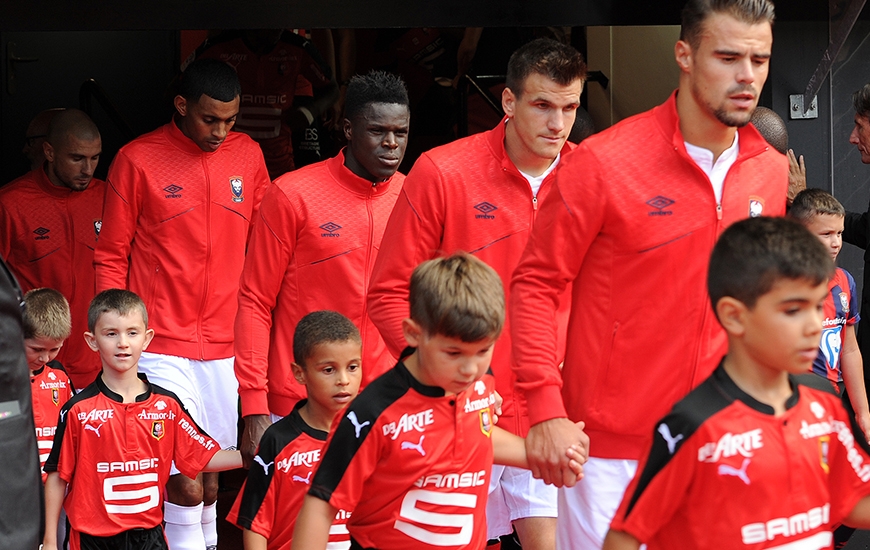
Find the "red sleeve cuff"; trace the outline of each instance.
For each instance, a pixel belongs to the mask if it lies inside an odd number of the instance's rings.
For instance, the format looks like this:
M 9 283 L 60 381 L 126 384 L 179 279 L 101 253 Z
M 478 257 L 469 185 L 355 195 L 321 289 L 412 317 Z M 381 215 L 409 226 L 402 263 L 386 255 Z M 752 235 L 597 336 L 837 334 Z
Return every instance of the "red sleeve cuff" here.
M 530 426 L 549 420 L 556 418 L 567 418 L 568 416 L 562 399 L 561 388 L 557 385 L 547 385 L 531 389 L 524 390 L 527 399 Z
M 253 390 L 240 390 L 241 409 L 243 417 L 253 415 L 266 415 L 271 414 L 268 405 L 267 392 L 255 389 Z

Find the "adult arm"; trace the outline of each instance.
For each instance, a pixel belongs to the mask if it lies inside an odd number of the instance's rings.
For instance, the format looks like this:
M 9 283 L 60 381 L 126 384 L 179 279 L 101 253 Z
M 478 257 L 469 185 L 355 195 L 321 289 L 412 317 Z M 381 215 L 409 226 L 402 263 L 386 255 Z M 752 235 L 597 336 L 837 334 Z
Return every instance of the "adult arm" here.
M 868 409 L 868 401 L 865 388 L 862 356 L 856 338 L 854 325 L 844 326 L 844 338 L 841 352 L 840 365 L 844 383 L 855 414 L 856 420 L 866 440 L 870 443 L 870 409 Z
M 440 250 L 444 225 L 445 199 L 440 171 L 426 154 L 419 158 L 406 178 L 402 191 L 388 221 L 373 270 L 367 298 L 367 306 L 369 317 L 378 329 L 392 354 L 397 358 L 406 345 L 402 329 L 402 320 L 409 316 L 408 294 L 411 274 L 419 263 L 437 256 Z
M 863 249 L 866 249 L 868 245 L 868 213 L 846 212 L 844 223 L 843 240 L 848 243 Z
M 640 542 L 630 534 L 621 531 L 617 531 L 610 529 L 605 538 L 602 550 L 636 550 L 640 548 Z
M 141 209 L 140 188 L 144 186 L 144 176 L 134 163 L 128 158 L 124 151 L 120 151 L 110 167 L 107 179 L 107 186 L 104 202 L 101 228 L 94 254 L 95 278 L 97 292 L 111 288 L 127 288 L 129 265 L 129 257 Z
M 329 529 L 338 510 L 327 502 L 311 495 L 306 495 L 301 509 L 297 517 L 292 540 L 291 550 L 318 550 L 326 548 L 329 537 Z
M 806 180 L 806 169 L 803 154 L 798 159 L 792 149 L 788 149 L 787 154 L 789 165 L 788 189 L 787 196 L 787 205 L 790 207 L 796 195 L 807 187 Z
M 560 487 L 571 479 L 565 454 L 568 445 L 577 444 L 588 449 L 588 441 L 578 427 L 568 419 L 561 393 L 562 380 L 557 357 L 557 330 L 556 315 L 563 290 L 579 275 L 587 251 L 601 229 L 607 198 L 607 187 L 600 182 L 596 159 L 582 148 L 566 156 L 557 174 L 554 187 L 542 205 L 528 243 L 512 279 L 509 317 L 511 321 L 512 367 L 517 379 L 516 387 L 526 395 L 531 426 L 526 442 L 529 465 L 535 477 Z M 564 368 L 577 368 L 567 363 Z

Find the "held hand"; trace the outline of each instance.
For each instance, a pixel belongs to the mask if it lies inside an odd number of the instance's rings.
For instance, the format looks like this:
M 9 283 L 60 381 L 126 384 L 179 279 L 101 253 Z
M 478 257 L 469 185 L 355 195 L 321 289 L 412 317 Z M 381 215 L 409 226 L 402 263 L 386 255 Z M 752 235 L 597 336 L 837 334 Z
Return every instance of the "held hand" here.
M 806 180 L 806 169 L 803 154 L 798 159 L 793 150 L 789 148 L 787 155 L 789 162 L 789 177 L 787 201 L 788 205 L 791 205 L 796 195 L 807 187 Z
M 528 463 L 535 478 L 541 479 L 546 483 L 559 487 L 566 486 L 573 486 L 577 480 L 577 476 L 569 466 L 568 449 L 575 445 L 584 463 L 588 455 L 589 439 L 582 430 L 583 423 L 576 424 L 565 418 L 555 418 L 532 426 L 526 438 L 526 450 Z
M 502 414 L 502 409 L 503 399 L 501 395 L 496 391 L 494 391 L 493 394 L 495 398 L 493 424 L 497 423 L 498 419 Z
M 856 420 L 860 429 L 868 443 L 870 443 L 870 414 L 856 414 Z
M 244 417 L 244 429 L 242 434 L 240 447 L 244 468 L 249 469 L 255 455 L 264 431 L 271 425 L 271 420 L 269 415 L 250 415 Z
M 575 476 L 578 483 L 583 477 L 583 465 L 587 460 L 582 456 L 581 451 L 575 444 L 568 449 L 566 454 L 569 460 L 569 468 Z

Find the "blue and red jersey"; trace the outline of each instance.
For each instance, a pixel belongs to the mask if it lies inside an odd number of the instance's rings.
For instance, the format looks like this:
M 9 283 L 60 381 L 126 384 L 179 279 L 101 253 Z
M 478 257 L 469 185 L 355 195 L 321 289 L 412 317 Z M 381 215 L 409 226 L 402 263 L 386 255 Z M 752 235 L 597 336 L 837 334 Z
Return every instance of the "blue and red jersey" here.
M 812 371 L 816 374 L 826 378 L 835 384 L 843 380 L 840 367 L 840 363 L 845 327 L 856 325 L 860 319 L 854 279 L 847 271 L 841 268 L 837 268 L 835 275 L 829 282 L 829 291 L 824 304 L 824 321 L 819 353 L 813 364 Z

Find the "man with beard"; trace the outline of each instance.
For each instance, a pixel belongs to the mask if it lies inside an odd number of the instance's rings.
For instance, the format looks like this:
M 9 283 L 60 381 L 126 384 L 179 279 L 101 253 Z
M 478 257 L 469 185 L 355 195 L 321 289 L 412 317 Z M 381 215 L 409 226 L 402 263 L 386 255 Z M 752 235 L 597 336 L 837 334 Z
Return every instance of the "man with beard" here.
M 65 367 L 76 388 L 84 388 L 93 381 L 100 370 L 100 360 L 86 345 L 83 335 L 87 328 L 87 311 L 89 303 L 95 292 L 94 250 L 101 225 L 101 216 L 106 185 L 103 181 L 93 178 L 102 149 L 100 132 L 87 114 L 77 109 L 69 109 L 56 112 L 48 128 L 45 142 L 42 144 L 45 162 L 0 190 L 0 254 L 5 260 L 25 291 L 40 287 L 48 287 L 60 291 L 69 302 L 72 316 L 72 333 L 57 358 Z
M 542 205 L 528 245 L 512 279 L 510 303 L 512 358 L 518 389 L 526 394 L 531 427 L 525 444 L 533 474 L 559 486 L 558 548 L 600 548 L 610 521 L 653 433 L 654 421 L 714 370 L 726 351 L 727 341 L 709 304 L 705 286 L 708 256 L 721 232 L 733 222 L 751 216 L 784 214 L 788 179 L 788 159 L 771 148 L 749 122 L 768 73 L 772 42 L 773 5 L 767 0 L 690 0 L 683 12 L 681 36 L 675 47 L 675 59 L 681 71 L 678 90 L 663 104 L 585 140 L 557 172 L 556 185 Z M 582 435 L 574 421 L 585 420 L 591 453 L 579 485 L 562 458 L 569 445 L 580 443 Z M 563 289 L 573 282 L 568 341 L 563 370 L 557 361 L 556 314 Z

